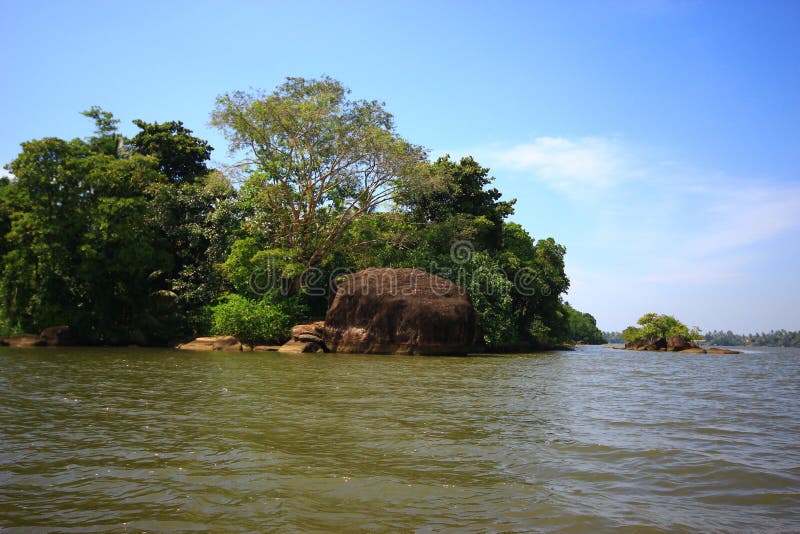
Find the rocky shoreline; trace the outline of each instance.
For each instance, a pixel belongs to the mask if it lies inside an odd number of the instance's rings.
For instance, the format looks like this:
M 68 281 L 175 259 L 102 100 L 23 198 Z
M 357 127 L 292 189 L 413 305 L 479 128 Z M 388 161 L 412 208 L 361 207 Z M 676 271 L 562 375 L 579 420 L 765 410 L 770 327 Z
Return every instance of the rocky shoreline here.
M 662 337 L 653 338 L 645 340 L 639 340 L 626 343 L 623 347 L 611 345 L 604 345 L 605 348 L 620 350 L 643 351 L 673 352 L 695 354 L 740 354 L 741 351 L 716 347 L 703 348 L 692 341 L 686 339 L 681 336 L 676 335 L 666 339 Z

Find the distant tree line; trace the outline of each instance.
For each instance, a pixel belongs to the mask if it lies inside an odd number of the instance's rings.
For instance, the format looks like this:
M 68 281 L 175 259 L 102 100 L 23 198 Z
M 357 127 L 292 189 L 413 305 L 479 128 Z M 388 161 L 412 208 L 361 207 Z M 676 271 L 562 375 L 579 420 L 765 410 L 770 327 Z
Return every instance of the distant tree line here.
M 514 212 L 514 200 L 502 200 L 487 169 L 472 158 L 428 160 L 427 151 L 400 138 L 382 102 L 349 99 L 348 90 L 335 80 L 291 78 L 271 93 L 229 93 L 218 98 L 211 122 L 225 134 L 237 163 L 218 171 L 207 166 L 213 149 L 178 121 L 159 123 L 136 120 L 137 133 L 129 138 L 121 134 L 113 114 L 96 107 L 83 113 L 95 123 L 95 133 L 83 139 L 64 140 L 52 137 L 24 142 L 19 156 L 6 167 L 13 176 L 0 178 L 0 335 L 38 331 L 51 325 L 73 324 L 85 344 L 162 344 L 206 334 L 235 334 L 252 342 L 284 339 L 294 321 L 325 314 L 332 279 L 343 273 L 370 267 L 419 267 L 451 279 L 469 288 L 486 346 L 494 349 L 521 343 L 542 346 L 579 341 L 596 344 L 604 340 L 593 318 L 562 301 L 569 284 L 564 267 L 565 248 L 552 238 L 534 239 L 523 227 L 506 219 Z
M 602 336 L 606 339 L 607 343 L 614 344 L 619 344 L 623 343 L 622 333 L 617 331 L 603 331 Z
M 712 331 L 704 334 L 705 342 L 713 345 L 728 346 L 747 346 L 792 347 L 800 347 L 800 331 L 775 330 L 767 333 L 757 333 L 745 335 L 734 334 L 732 331 Z
M 702 340 L 705 344 L 721 346 L 747 346 L 796 347 L 800 346 L 800 332 L 796 331 L 779 330 L 766 333 L 757 333 L 744 335 L 736 334 L 730 331 L 711 331 L 703 334 Z M 601 334 L 607 339 L 609 343 L 619 344 L 624 342 L 621 332 L 604 332 Z

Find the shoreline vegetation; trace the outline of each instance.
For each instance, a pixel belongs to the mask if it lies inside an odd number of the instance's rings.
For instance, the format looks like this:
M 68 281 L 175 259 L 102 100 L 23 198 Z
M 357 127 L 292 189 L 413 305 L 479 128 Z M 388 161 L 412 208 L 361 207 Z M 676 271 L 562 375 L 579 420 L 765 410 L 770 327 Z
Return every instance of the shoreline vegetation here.
M 566 248 L 551 237 L 534 238 L 525 228 L 506 219 L 514 213 L 514 199 L 506 200 L 492 184 L 494 176 L 471 157 L 429 159 L 427 150 L 402 138 L 395 129 L 394 119 L 379 100 L 353 100 L 341 82 L 325 77 L 317 79 L 289 78 L 273 91 L 233 92 L 218 97 L 210 122 L 225 135 L 234 164 L 209 168 L 213 148 L 178 121 L 158 123 L 134 119 L 135 136 L 124 136 L 114 115 L 96 106 L 82 113 L 96 124 L 94 134 L 82 139 L 41 138 L 25 142 L 0 183 L 0 336 L 10 336 L 68 324 L 73 344 L 109 346 L 173 346 L 202 337 L 234 336 L 248 345 L 274 346 L 289 341 L 291 327 L 325 315 L 340 277 L 369 268 L 415 268 L 444 278 L 467 290 L 476 316 L 477 345 L 487 351 L 523 351 L 603 341 L 593 316 L 575 309 L 562 299 L 571 284 L 565 272 Z
M 698 341 L 701 345 L 747 347 L 747 346 L 760 347 L 800 347 L 800 331 L 774 330 L 765 333 L 737 334 L 730 331 L 712 331 L 704 333 L 702 339 Z M 608 344 L 620 344 L 624 343 L 621 332 L 609 332 L 603 331 L 602 335 L 606 339 Z
M 491 185 L 495 177 L 470 156 L 429 160 L 427 150 L 402 138 L 395 130 L 393 117 L 379 101 L 353 100 L 341 82 L 325 77 L 318 79 L 289 78 L 272 92 L 233 92 L 219 96 L 210 120 L 227 138 L 234 164 L 209 168 L 213 148 L 178 121 L 155 123 L 133 120 L 137 133 L 131 138 L 121 134 L 113 114 L 96 106 L 82 113 L 96 124 L 94 134 L 83 139 L 42 138 L 25 142 L 0 184 L 0 345 L 178 346 L 197 339 L 229 339 L 211 346 L 276 347 L 292 341 L 292 327 L 325 316 L 343 278 L 366 269 L 417 269 L 453 283 L 466 293 L 475 316 L 473 347 L 476 352 L 523 352 L 613 342 L 617 334 L 603 336 L 591 314 L 574 309 L 563 297 L 571 285 L 565 271 L 566 248 L 551 237 L 536 239 L 523 227 L 509 220 L 516 204 Z M 784 331 L 742 339 L 752 344 L 765 340 L 800 345 L 800 335 Z M 709 335 L 719 344 L 740 340 L 729 332 Z M 461 353 L 470 337 L 462 327 L 460 342 L 446 341 Z M 408 330 L 371 332 L 388 340 Z M 403 350 L 434 345 L 419 337 Z M 684 331 L 684 338 L 698 339 L 699 331 Z M 418 332 L 425 330 L 428 323 L 411 321 Z M 400 312 L 388 315 L 384 322 L 394 322 Z

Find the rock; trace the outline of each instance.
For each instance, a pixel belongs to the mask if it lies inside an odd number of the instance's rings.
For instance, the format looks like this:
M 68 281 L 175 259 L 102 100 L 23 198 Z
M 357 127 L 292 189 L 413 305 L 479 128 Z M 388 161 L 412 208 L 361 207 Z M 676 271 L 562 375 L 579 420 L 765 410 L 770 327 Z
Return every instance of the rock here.
M 667 341 L 662 337 L 645 340 L 634 341 L 625 344 L 625 348 L 629 350 L 646 351 L 652 351 L 667 350 Z
M 278 352 L 281 347 L 274 345 L 255 345 L 251 347 L 251 351 L 258 352 Z
M 707 350 L 697 347 L 692 347 L 694 348 L 690 348 L 679 351 L 681 353 L 703 354 L 705 354 Z
M 78 337 L 74 328 L 68 325 L 48 327 L 41 332 L 40 337 L 48 346 L 70 346 L 78 344 Z
M 344 276 L 326 314 L 324 342 L 330 352 L 405 354 L 465 354 L 473 348 L 476 337 L 476 315 L 467 292 L 452 282 L 417 269 L 382 269 L 372 268 Z
M 183 350 L 210 351 L 243 351 L 243 346 L 239 340 L 232 336 L 219 336 L 217 337 L 200 337 L 186 343 L 178 345 L 176 348 Z
M 323 343 L 323 339 L 319 336 L 314 334 L 310 334 L 304 333 L 293 337 L 294 340 L 308 342 Z
M 0 338 L 0 347 L 5 346 L 9 346 L 9 343 L 2 338 Z
M 291 330 L 291 336 L 290 343 L 285 344 L 286 349 L 280 352 L 316 352 L 325 350 L 324 337 L 325 321 L 316 321 L 314 322 L 295 325 Z M 301 345 L 296 343 L 310 343 L 316 345 L 312 349 L 301 351 Z
M 315 322 L 304 324 L 300 324 L 292 327 L 291 332 L 292 339 L 299 339 L 299 336 L 304 335 L 312 335 L 322 339 L 325 329 L 325 321 L 315 321 Z
M 304 342 L 295 340 L 291 340 L 278 348 L 278 352 L 287 353 L 313 353 L 324 352 L 324 350 L 319 343 L 311 342 Z
M 5 345 L 11 348 L 26 348 L 47 346 L 47 344 L 39 335 L 26 334 L 22 335 L 3 337 L 2 339 L 5 343 Z
M 712 348 L 708 348 L 706 352 L 709 354 L 741 354 L 741 351 L 734 350 L 730 349 L 724 349 L 716 347 L 710 347 Z
M 667 350 L 673 351 L 677 352 L 693 348 L 697 348 L 697 346 L 684 338 L 683 336 L 677 335 L 673 335 L 667 342 Z

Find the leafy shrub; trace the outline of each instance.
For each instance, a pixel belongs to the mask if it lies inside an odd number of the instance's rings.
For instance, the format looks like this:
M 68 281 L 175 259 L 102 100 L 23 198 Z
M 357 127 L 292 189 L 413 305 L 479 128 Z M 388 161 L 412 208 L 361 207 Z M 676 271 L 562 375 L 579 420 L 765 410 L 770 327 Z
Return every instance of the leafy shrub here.
M 303 316 L 303 308 L 297 299 L 292 298 L 281 301 L 276 301 L 269 296 L 259 300 L 252 300 L 237 294 L 233 294 L 223 298 L 219 303 L 211 308 L 212 335 L 232 335 L 244 342 L 252 344 L 256 343 L 283 342 L 288 338 L 290 329 L 299 316 Z
M 17 325 L 10 322 L 10 321 L 3 317 L 2 313 L 0 313 L 0 336 L 9 336 L 21 334 L 22 332 L 21 328 Z
M 688 340 L 699 339 L 703 337 L 700 333 L 698 328 L 689 329 L 688 327 L 673 316 L 665 315 L 661 315 L 654 313 L 647 313 L 637 321 L 638 327 L 631 326 L 625 329 L 622 333 L 622 338 L 625 343 L 654 339 L 661 337 L 667 339 L 674 335 L 679 335 Z

